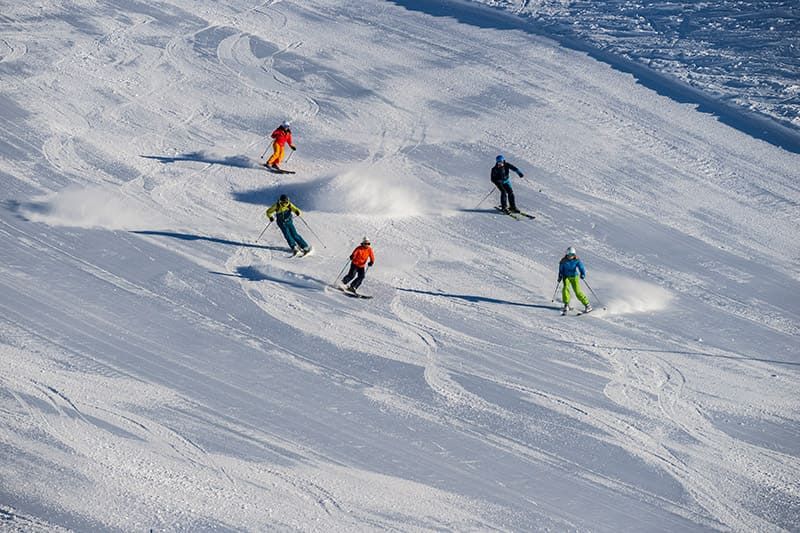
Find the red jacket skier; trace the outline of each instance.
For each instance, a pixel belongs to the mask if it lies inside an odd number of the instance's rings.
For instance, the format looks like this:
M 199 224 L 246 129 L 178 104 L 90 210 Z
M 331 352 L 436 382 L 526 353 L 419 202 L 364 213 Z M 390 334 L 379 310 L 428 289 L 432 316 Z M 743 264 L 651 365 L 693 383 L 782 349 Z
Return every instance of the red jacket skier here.
M 292 139 L 291 126 L 289 121 L 285 121 L 272 132 L 271 137 L 273 140 L 273 153 L 267 162 L 266 166 L 270 167 L 277 170 L 280 170 L 279 165 L 283 159 L 285 147 L 287 143 L 292 150 L 297 150 Z

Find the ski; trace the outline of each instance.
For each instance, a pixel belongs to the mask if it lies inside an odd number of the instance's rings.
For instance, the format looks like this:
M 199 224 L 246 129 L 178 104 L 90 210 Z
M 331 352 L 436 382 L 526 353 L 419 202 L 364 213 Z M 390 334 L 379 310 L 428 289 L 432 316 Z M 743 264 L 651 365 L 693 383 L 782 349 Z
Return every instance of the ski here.
M 521 217 L 531 219 L 535 219 L 535 216 L 525 212 L 520 211 L 514 212 L 508 211 L 504 211 L 501 206 L 495 206 L 495 209 L 517 220 L 521 220 L 520 216 Z
M 372 295 L 368 295 L 357 293 L 352 292 L 340 286 L 335 285 L 331 285 L 331 287 L 336 289 L 348 296 L 353 298 L 362 299 L 370 299 L 374 297 Z
M 297 172 L 295 171 L 288 170 L 282 169 L 276 169 L 271 167 L 266 164 L 261 164 L 261 166 L 271 173 L 280 174 L 294 174 Z
M 503 210 L 500 206 L 495 206 L 495 209 L 501 213 L 510 217 L 516 220 L 520 220 L 522 219 L 516 215 L 518 214 Z

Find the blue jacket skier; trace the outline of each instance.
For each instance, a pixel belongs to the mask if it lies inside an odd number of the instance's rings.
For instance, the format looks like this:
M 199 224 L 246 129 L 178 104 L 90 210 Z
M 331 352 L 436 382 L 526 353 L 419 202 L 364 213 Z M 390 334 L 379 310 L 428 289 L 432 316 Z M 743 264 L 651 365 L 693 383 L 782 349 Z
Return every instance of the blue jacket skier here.
M 578 257 L 574 247 L 569 247 L 566 251 L 565 256 L 560 260 L 558 276 L 558 282 L 564 282 L 562 290 L 562 315 L 566 313 L 569 308 L 570 292 L 570 286 L 571 286 L 577 298 L 585 307 L 584 312 L 590 312 L 592 308 L 586 295 L 582 292 L 579 279 L 585 279 L 586 274 L 586 270 L 582 262 Z
M 289 246 L 296 256 L 301 250 L 305 254 L 310 253 L 311 248 L 304 239 L 300 236 L 295 227 L 292 218 L 293 214 L 301 217 L 301 211 L 293 204 L 289 200 L 288 195 L 282 194 L 279 198 L 277 202 L 267 209 L 266 215 L 270 222 L 277 219 L 277 225 L 281 230 Z
M 516 206 L 514 193 L 510 183 L 509 171 L 514 171 L 520 177 L 524 176 L 522 172 L 514 165 L 506 161 L 503 155 L 496 156 L 496 163 L 491 170 L 491 180 L 500 191 L 501 195 L 501 207 L 504 212 L 518 213 L 519 211 Z

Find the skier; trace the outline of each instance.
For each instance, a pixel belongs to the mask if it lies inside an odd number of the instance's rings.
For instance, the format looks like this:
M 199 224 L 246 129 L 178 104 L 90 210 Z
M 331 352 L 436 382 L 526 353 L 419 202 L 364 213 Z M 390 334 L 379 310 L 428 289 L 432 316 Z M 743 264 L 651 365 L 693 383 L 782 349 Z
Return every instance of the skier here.
M 289 201 L 288 195 L 283 194 L 279 197 L 278 201 L 266 210 L 266 216 L 271 222 L 277 218 L 277 223 L 294 255 L 298 255 L 302 251 L 305 256 L 313 250 L 298 233 L 294 225 L 292 218 L 293 214 L 301 217 L 301 211 Z
M 503 155 L 496 156 L 496 164 L 491 170 L 491 180 L 500 191 L 501 195 L 501 208 L 504 213 L 520 213 L 516 206 L 514 193 L 510 183 L 509 170 L 516 172 L 521 179 L 525 175 L 514 165 L 506 161 Z
M 374 253 L 369 239 L 365 236 L 360 245 L 354 249 L 350 256 L 351 263 L 349 271 L 342 279 L 342 283 L 347 287 L 344 289 L 357 295 L 357 290 L 365 278 L 366 266 L 373 267 L 375 260 Z
M 575 248 L 571 246 L 566 251 L 565 255 L 560 261 L 559 265 L 558 282 L 564 282 L 562 290 L 562 298 L 563 306 L 561 312 L 563 316 L 569 308 L 568 304 L 570 299 L 570 284 L 579 301 L 585 306 L 584 312 L 589 313 L 592 309 L 589 300 L 580 288 L 579 274 L 581 279 L 585 279 L 586 271 L 582 261 L 578 258 Z
M 279 165 L 283 159 L 284 153 L 284 147 L 287 143 L 292 151 L 297 150 L 292 140 L 291 125 L 288 120 L 282 123 L 272 132 L 271 137 L 273 140 L 273 153 L 264 166 L 280 171 Z

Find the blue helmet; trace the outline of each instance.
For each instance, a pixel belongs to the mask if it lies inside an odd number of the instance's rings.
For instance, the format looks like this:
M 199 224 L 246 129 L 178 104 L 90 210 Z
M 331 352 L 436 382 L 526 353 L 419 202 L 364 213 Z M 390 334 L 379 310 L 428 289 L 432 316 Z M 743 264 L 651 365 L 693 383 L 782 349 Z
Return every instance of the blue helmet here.
M 500 163 L 505 161 L 505 157 L 502 155 L 497 155 L 496 158 L 496 163 Z

